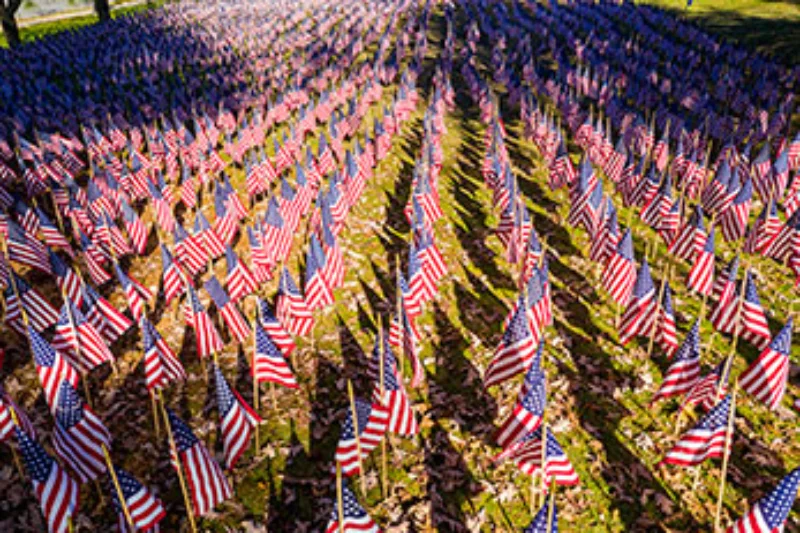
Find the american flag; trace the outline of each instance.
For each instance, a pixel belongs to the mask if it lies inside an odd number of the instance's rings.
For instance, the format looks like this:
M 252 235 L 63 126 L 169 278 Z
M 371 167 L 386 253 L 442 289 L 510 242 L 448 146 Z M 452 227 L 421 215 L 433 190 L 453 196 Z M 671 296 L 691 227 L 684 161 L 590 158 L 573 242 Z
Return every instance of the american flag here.
M 726 530 L 726 533 L 779 533 L 783 531 L 785 524 L 789 517 L 800 487 L 800 466 L 784 477 L 774 489 L 755 504 L 748 513 L 738 520 Z
M 414 304 L 420 306 L 434 298 L 438 291 L 434 279 L 431 277 L 429 269 L 423 268 L 422 256 L 414 243 L 410 243 L 408 263 L 408 283 Z
M 543 425 L 534 430 L 502 452 L 496 457 L 494 461 L 512 460 L 522 472 L 532 476 L 542 469 L 542 441 Z M 573 466 L 549 428 L 547 427 L 544 453 L 545 465 L 544 471 L 547 482 L 554 479 L 558 485 L 574 486 L 580 482 Z
M 655 340 L 667 354 L 670 358 L 678 348 L 675 318 L 672 302 L 671 290 L 669 284 L 665 282 L 662 300 L 658 316 L 658 325 L 655 334 Z
M 147 246 L 148 234 L 147 228 L 141 219 L 127 203 L 122 201 L 122 214 L 125 225 L 126 231 L 131 242 L 134 251 L 139 255 L 144 255 Z
M 313 315 L 306 303 L 306 301 L 286 267 L 284 267 L 281 272 L 276 300 L 276 311 L 277 317 L 281 323 L 287 330 L 295 335 L 303 336 L 307 335 L 312 331 L 314 323 Z
M 189 426 L 179 418 L 171 409 L 167 408 L 168 417 L 175 445 L 173 452 L 177 452 L 180 459 L 187 482 L 193 505 L 193 509 L 196 516 L 203 516 L 219 504 L 230 498 L 232 494 L 232 490 L 221 468 L 202 443 L 193 433 Z
M 712 227 L 702 248 L 698 250 L 698 253 L 693 263 L 687 278 L 687 287 L 704 295 L 709 295 L 712 289 L 715 264 L 715 229 Z
M 82 310 L 88 320 L 103 337 L 108 343 L 112 343 L 131 327 L 132 321 L 120 312 L 101 296 L 88 284 L 84 284 L 84 303 Z
M 115 262 L 114 266 L 117 277 L 125 293 L 132 316 L 137 322 L 146 317 L 147 302 L 152 294 L 140 284 L 131 278 L 120 268 L 119 264 Z
M 388 342 L 390 346 L 400 351 L 410 361 L 412 368 L 412 378 L 410 384 L 412 388 L 418 387 L 422 379 L 424 371 L 419 356 L 419 339 L 420 335 L 413 321 L 405 311 L 402 302 L 398 306 L 400 314 L 395 313 L 392 317 L 388 337 Z
M 720 215 L 720 223 L 723 236 L 727 241 L 732 242 L 739 240 L 744 236 L 750 214 L 753 193 L 752 180 L 748 177 L 742 184 L 740 188 L 729 207 Z
M 272 278 L 272 271 L 273 263 L 269 253 L 266 249 L 261 241 L 258 230 L 248 226 L 247 232 L 252 268 L 252 272 L 255 278 L 258 283 L 264 283 Z
M 6 227 L 6 231 L 7 247 L 9 259 L 19 263 L 36 269 L 48 274 L 52 273 L 48 257 L 47 248 L 34 236 L 28 233 L 14 221 L 8 219 Z
M 150 321 L 143 317 L 140 322 L 140 328 L 142 333 L 144 357 L 146 385 L 149 391 L 160 390 L 166 387 L 169 383 L 182 381 L 186 378 L 186 374 L 178 358 Z
M 290 334 L 285 330 L 280 322 L 275 316 L 267 303 L 259 298 L 256 303 L 259 313 L 257 321 L 284 355 L 288 359 L 296 346 L 294 341 Z
M 730 448 L 730 443 L 726 443 L 728 422 L 731 415 L 731 409 L 736 408 L 731 405 L 731 396 L 729 395 L 702 417 L 696 426 L 685 433 L 665 456 L 661 463 L 684 466 L 695 466 L 710 458 L 722 457 L 726 446 Z
M 373 361 L 377 361 L 379 357 L 384 357 L 384 364 L 383 397 L 381 393 L 379 374 L 374 388 L 373 401 L 380 403 L 389 410 L 389 417 L 387 431 L 404 436 L 411 436 L 417 434 L 419 429 L 410 400 L 402 384 L 402 380 L 397 362 L 387 342 L 384 342 L 382 355 L 378 340 L 377 338 L 373 351 Z
M 388 408 L 378 402 L 374 403 L 360 398 L 355 398 L 356 423 L 353 422 L 352 409 L 348 406 L 346 415 L 341 432 L 335 455 L 336 461 L 340 463 L 344 474 L 350 476 L 360 472 L 360 461 L 358 455 L 358 447 L 360 443 L 361 457 L 362 462 L 369 454 L 383 439 L 388 427 L 390 415 Z M 356 442 L 356 426 L 358 431 L 359 443 Z
M 341 248 L 338 244 L 335 236 L 332 230 L 333 223 L 326 214 L 328 212 L 324 211 L 322 216 L 321 233 L 322 243 L 325 256 L 325 264 L 322 272 L 324 279 L 328 280 L 330 286 L 332 290 L 341 286 L 344 279 L 345 271 Z
M 707 411 L 712 409 L 727 393 L 727 387 L 729 370 L 724 376 L 722 375 L 726 368 L 726 360 L 723 360 L 703 378 L 699 379 L 687 394 L 681 409 L 682 410 L 687 406 L 701 405 Z
M 777 409 L 786 390 L 789 371 L 789 357 L 791 350 L 793 319 L 789 318 L 786 324 L 759 356 L 740 376 L 739 381 L 743 389 L 773 410 Z
M 253 274 L 244 262 L 240 260 L 237 255 L 230 246 L 226 246 L 226 268 L 227 272 L 226 285 L 232 301 L 238 302 L 258 289 L 258 283 Z
M 13 269 L 9 269 L 9 273 L 13 278 L 13 284 L 8 282 L 4 295 L 6 303 L 6 312 L 5 321 L 17 332 L 24 334 L 25 330 L 20 307 L 20 301 L 32 327 L 38 331 L 46 330 L 58 321 L 59 313 L 41 294 L 34 289 L 21 277 L 16 274 Z
M 173 299 L 181 295 L 185 291 L 185 287 L 183 281 L 184 276 L 179 267 L 173 260 L 172 256 L 167 247 L 161 243 L 162 271 L 162 277 L 163 291 L 166 305 L 169 305 Z
M 83 402 L 74 388 L 66 381 L 61 382 L 57 408 L 55 414 L 55 430 L 53 434 L 53 442 L 56 453 L 72 470 L 81 484 L 96 479 L 107 470 L 102 447 L 110 448 L 111 436 L 102 422 L 92 410 Z
M 221 420 L 220 429 L 222 434 L 226 464 L 228 469 L 233 469 L 241 454 L 247 449 L 253 429 L 262 422 L 256 411 L 248 405 L 240 395 L 230 387 L 220 369 L 217 365 L 212 365 L 214 370 L 218 408 Z
M 15 424 L 11 412 L 13 412 L 16 416 L 18 424 L 30 437 L 35 438 L 35 430 L 30 420 L 23 410 L 19 407 L 7 393 L 0 386 L 0 442 L 5 442 L 9 441 L 17 424 Z
M 234 302 L 231 301 L 224 289 L 216 277 L 212 275 L 205 283 L 205 288 L 224 320 L 233 337 L 239 342 L 243 342 L 249 337 L 251 332 L 249 326 Z
M 626 344 L 637 335 L 648 335 L 651 331 L 654 309 L 656 301 L 655 290 L 646 258 L 644 258 L 640 267 L 634 288 L 625 311 L 622 316 L 620 323 L 620 343 Z
M 526 306 L 519 306 L 514 316 L 506 329 L 500 344 L 497 349 L 484 377 L 484 387 L 488 388 L 498 384 L 520 373 L 527 371 L 536 354 L 536 345 L 529 325 Z
M 224 344 L 219 334 L 193 288 L 188 286 L 188 306 L 187 310 L 191 312 L 187 320 L 191 324 L 195 331 L 197 346 L 197 355 L 202 359 L 210 356 L 214 353 L 220 351 L 224 348 Z
M 765 313 L 760 301 L 755 284 L 752 271 L 748 270 L 746 279 L 740 319 L 740 334 L 741 338 L 751 343 L 760 349 L 765 349 L 768 345 L 771 339 L 771 334 Z M 738 299 L 734 301 L 738 303 Z
M 135 531 L 150 531 L 157 532 L 159 522 L 166 516 L 166 512 L 160 500 L 130 474 L 120 468 L 114 467 L 114 471 L 124 500 L 133 524 L 134 530 L 130 527 L 125 516 L 123 508 L 119 499 L 119 495 L 109 475 L 109 484 L 111 484 L 111 495 L 118 518 L 118 528 L 121 533 L 135 533 Z
M 39 220 L 39 226 L 44 242 L 49 246 L 55 248 L 59 248 L 66 252 L 70 257 L 74 257 L 74 252 L 69 242 L 66 238 L 41 209 L 37 207 L 36 210 Z
M 62 309 L 53 340 L 53 347 L 67 356 L 74 365 L 80 370 L 87 372 L 106 362 L 112 362 L 114 357 L 104 339 L 94 326 L 89 322 L 85 316 L 71 301 L 66 300 Z
M 285 226 L 286 224 L 280 208 L 274 196 L 269 201 L 266 214 L 264 221 L 264 228 L 263 241 L 266 248 L 270 251 L 273 262 L 276 263 L 285 260 L 289 253 L 292 243 L 291 234 Z
M 17 441 L 42 511 L 47 523 L 47 528 L 50 533 L 65 533 L 71 529 L 70 524 L 73 515 L 77 509 L 80 488 L 78 483 L 74 480 L 46 453 L 44 449 L 21 429 L 15 427 Z
M 522 389 L 521 389 L 512 413 L 497 431 L 496 441 L 498 445 L 505 449 L 516 442 L 523 436 L 538 429 L 541 424 L 546 404 L 546 378 L 537 365 L 531 365 L 531 368 L 527 371 Z
M 306 257 L 306 270 L 305 289 L 306 301 L 310 309 L 315 310 L 331 305 L 334 301 L 334 297 L 333 292 L 323 274 L 325 266 L 324 255 L 315 234 L 312 234 L 310 238 L 309 247 Z
M 681 395 L 691 390 L 698 378 L 700 371 L 700 345 L 699 318 L 689 331 L 684 341 L 678 349 L 659 389 L 655 395 L 651 403 L 661 399 Z
M 602 282 L 604 287 L 614 301 L 619 304 L 623 304 L 627 303 L 636 280 L 636 274 L 631 230 L 627 229 L 620 240 L 618 245 L 610 257 L 607 263 L 602 276 Z
M 356 532 L 363 533 L 379 533 L 380 529 L 370 517 L 359 503 L 351 490 L 349 489 L 346 478 L 341 478 L 342 507 L 342 517 L 343 523 L 340 524 L 340 518 L 339 513 L 338 502 L 334 507 L 331 513 L 331 517 L 326 528 L 326 533 L 352 533 Z
M 194 229 L 194 239 L 198 239 L 202 244 L 204 252 L 209 257 L 215 258 L 224 254 L 225 250 L 225 245 L 223 241 L 211 227 L 208 221 L 201 211 L 197 210 L 195 218 Z
M 558 512 L 554 502 L 547 501 L 539 510 L 532 521 L 523 531 L 523 533 L 558 533 Z M 552 520 L 550 517 L 550 510 L 552 504 Z M 550 523 L 550 528 L 548 531 L 548 523 Z
M 252 367 L 252 373 L 253 377 L 258 383 L 265 382 L 273 382 L 289 388 L 297 388 L 298 384 L 284 356 L 265 330 L 265 329 L 257 325 L 255 328 L 255 350 Z
M 207 251 L 203 248 L 203 244 L 200 239 L 188 234 L 181 224 L 175 226 L 174 235 L 174 248 L 175 256 L 179 264 L 186 269 L 194 276 L 206 268 L 208 256 Z
M 62 294 L 63 294 L 77 306 L 81 306 L 83 302 L 83 293 L 81 280 L 72 268 L 68 267 L 62 259 L 51 250 L 49 252 L 50 261 L 56 281 Z
M 686 224 L 682 227 L 673 241 L 669 244 L 669 251 L 676 256 L 692 262 L 698 252 L 707 241 L 707 233 L 705 228 L 702 208 L 698 205 L 693 212 Z

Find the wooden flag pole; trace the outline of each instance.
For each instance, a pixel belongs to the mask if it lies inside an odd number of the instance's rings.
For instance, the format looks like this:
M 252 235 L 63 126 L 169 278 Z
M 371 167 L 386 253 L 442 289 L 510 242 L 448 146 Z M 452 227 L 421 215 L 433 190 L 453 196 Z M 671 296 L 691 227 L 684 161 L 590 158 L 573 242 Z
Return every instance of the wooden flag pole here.
M 661 281 L 653 322 L 649 336 L 648 348 L 646 355 L 646 359 L 649 359 L 652 354 L 654 346 L 654 341 L 662 307 L 662 302 L 667 284 L 671 276 L 671 265 L 668 259 L 665 274 Z
M 337 500 L 338 522 L 338 533 L 345 533 L 344 524 L 343 494 L 342 479 L 342 472 L 341 463 L 337 461 L 336 464 L 336 486 Z
M 556 482 L 555 477 L 553 477 L 550 484 L 549 505 L 547 517 L 547 525 L 545 531 L 547 533 L 551 533 L 554 520 L 555 510 L 555 500 Z
M 260 409 L 259 394 L 259 383 L 257 378 L 255 365 L 256 361 L 257 347 L 257 328 L 261 327 L 259 316 L 259 307 L 257 302 L 255 307 L 253 336 L 253 354 L 251 360 L 251 364 L 253 383 L 253 400 L 254 408 L 258 413 Z M 257 454 L 260 449 L 260 437 L 259 424 L 255 424 L 254 432 L 255 434 L 255 450 Z
M 194 509 L 191 503 L 188 492 L 177 447 L 175 443 L 171 427 L 163 398 L 163 393 L 159 389 L 159 402 L 163 416 L 172 456 L 174 459 L 181 489 L 188 518 L 191 532 L 196 533 L 197 531 L 194 514 Z
M 546 470 L 547 452 L 547 444 L 548 426 L 546 420 L 543 420 L 542 425 L 541 463 L 540 487 L 539 488 L 541 499 L 541 505 L 544 505 L 546 500 L 547 480 Z
M 362 493 L 366 494 L 366 484 L 364 467 L 362 458 L 361 441 L 359 431 L 359 425 L 352 383 L 349 379 L 347 385 L 351 412 L 351 416 L 356 445 L 360 475 L 360 481 Z
M 122 490 L 108 450 L 105 444 L 101 444 L 102 449 L 107 467 L 115 489 L 121 507 L 126 521 L 133 531 L 136 529 L 135 525 L 132 519 L 130 511 Z
M 158 414 L 158 401 L 155 393 L 151 390 L 149 394 L 151 400 L 152 414 L 154 423 L 154 427 L 156 438 L 160 439 L 160 426 Z
M 384 344 L 383 323 L 382 316 L 378 314 L 378 338 L 379 348 L 378 352 L 379 362 L 379 383 L 380 401 L 382 405 L 385 403 L 385 363 Z M 387 466 L 387 445 L 388 433 L 381 441 L 381 479 L 382 495 L 384 499 L 387 497 L 387 487 L 388 483 Z
M 20 477 L 20 478 L 24 478 L 24 471 L 21 462 L 20 458 L 15 447 L 13 446 L 8 446 L 11 450 L 14 463 Z M 20 426 L 17 414 L 13 406 L 9 404 L 7 407 L 10 413 L 11 419 L 14 426 Z
M 406 334 L 403 313 L 403 300 L 402 290 L 400 282 L 401 278 L 400 257 L 397 253 L 395 257 L 396 267 L 396 318 L 398 322 L 401 335 L 401 347 L 397 351 L 397 363 L 399 373 L 402 379 L 404 367 L 404 351 L 403 347 Z
M 723 502 L 726 483 L 726 478 L 730 454 L 732 446 L 732 439 L 733 427 L 735 419 L 735 406 L 738 389 L 738 382 L 736 382 L 733 389 L 726 433 L 725 442 L 725 446 L 723 452 L 723 463 L 721 469 L 721 476 L 717 501 L 714 528 L 714 532 L 718 533 L 720 529 L 721 514 Z

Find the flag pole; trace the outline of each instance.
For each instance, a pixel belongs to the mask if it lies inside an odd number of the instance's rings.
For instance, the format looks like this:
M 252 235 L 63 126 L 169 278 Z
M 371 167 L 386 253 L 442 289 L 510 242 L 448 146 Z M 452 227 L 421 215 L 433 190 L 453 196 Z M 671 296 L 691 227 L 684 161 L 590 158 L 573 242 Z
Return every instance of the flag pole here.
M 342 486 L 342 470 L 340 461 L 336 461 L 336 486 L 337 500 L 338 522 L 338 533 L 345 533 L 344 524 L 343 493 Z
M 547 517 L 547 525 L 545 531 L 547 533 L 551 533 L 554 520 L 555 504 L 555 500 L 556 482 L 555 477 L 553 477 L 550 484 L 549 505 Z
M 253 354 L 251 360 L 251 365 L 253 381 L 253 400 L 254 408 L 257 413 L 260 409 L 259 394 L 259 384 L 256 373 L 255 368 L 257 349 L 257 328 L 261 327 L 259 317 L 259 307 L 256 301 L 254 318 L 253 339 Z M 254 432 L 255 434 L 255 448 L 256 454 L 260 449 L 260 437 L 259 424 L 255 424 Z
M 194 510 L 189 497 L 186 484 L 183 473 L 182 466 L 176 444 L 175 443 L 171 427 L 163 398 L 162 390 L 159 390 L 159 397 L 162 414 L 164 421 L 171 451 L 171 454 L 175 461 L 176 468 L 187 514 L 189 520 L 190 530 L 193 533 L 197 532 L 194 514 Z
M 378 352 L 379 362 L 379 383 L 380 401 L 383 406 L 385 400 L 385 363 L 384 344 L 383 321 L 382 317 L 379 313 L 378 318 L 378 336 L 379 348 Z M 387 445 L 388 433 L 381 441 L 381 477 L 382 495 L 384 499 L 386 498 L 388 481 L 387 470 Z
M 401 344 L 400 349 L 397 350 L 397 363 L 401 380 L 404 373 L 404 361 L 403 354 L 404 350 L 405 328 L 403 313 L 402 291 L 400 281 L 401 277 L 400 258 L 399 254 L 395 254 L 395 260 L 396 266 L 395 270 L 396 274 L 396 308 L 395 315 L 398 322 L 399 328 L 401 335 Z
M 360 481 L 362 493 L 366 494 L 366 486 L 365 473 L 363 465 L 361 446 L 361 441 L 359 431 L 359 426 L 354 394 L 353 390 L 352 381 L 348 380 L 347 385 L 350 404 L 352 423 L 355 437 L 358 459 L 359 470 L 361 474 L 360 477 Z
M 715 518 L 714 531 L 716 533 L 720 531 L 721 514 L 723 502 L 726 483 L 726 478 L 730 454 L 732 446 L 732 435 L 735 418 L 735 405 L 738 388 L 738 382 L 736 382 L 733 389 L 726 433 L 725 442 L 725 446 L 723 452 L 723 463 L 721 469 L 721 476 L 717 501 Z
M 20 458 L 15 447 L 9 446 L 12 452 L 12 457 L 19 475 L 20 475 L 20 479 L 24 477 L 24 473 L 20 459 Z M 20 426 L 20 425 L 16 411 L 13 406 L 9 404 L 7 407 L 10 413 L 11 419 L 14 426 Z
M 102 449 L 107 467 L 120 503 L 125 519 L 128 525 L 135 531 L 136 527 L 134 523 L 123 492 L 122 490 L 107 447 L 105 444 L 101 444 Z

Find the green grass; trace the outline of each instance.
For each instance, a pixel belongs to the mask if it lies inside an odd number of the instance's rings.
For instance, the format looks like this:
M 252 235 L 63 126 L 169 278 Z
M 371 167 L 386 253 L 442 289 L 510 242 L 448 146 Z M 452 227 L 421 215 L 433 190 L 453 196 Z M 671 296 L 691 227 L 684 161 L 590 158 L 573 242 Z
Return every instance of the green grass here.
M 646 0 L 642 3 L 652 4 L 673 11 L 677 15 L 686 17 L 712 32 L 768 54 L 774 54 L 776 58 L 792 64 L 796 63 L 800 50 L 800 3 L 793 0 L 695 0 L 693 5 L 686 10 L 686 0 Z
M 28 43 L 52 35 L 66 31 L 75 30 L 96 23 L 98 19 L 94 13 L 91 14 L 76 16 L 60 20 L 50 21 L 44 21 L 20 28 L 20 36 L 23 43 Z M 112 18 L 124 16 L 151 8 L 152 7 L 162 5 L 165 0 L 155 0 L 149 5 L 146 3 L 118 8 L 112 7 Z M 8 48 L 8 43 L 5 34 L 0 32 L 0 47 Z

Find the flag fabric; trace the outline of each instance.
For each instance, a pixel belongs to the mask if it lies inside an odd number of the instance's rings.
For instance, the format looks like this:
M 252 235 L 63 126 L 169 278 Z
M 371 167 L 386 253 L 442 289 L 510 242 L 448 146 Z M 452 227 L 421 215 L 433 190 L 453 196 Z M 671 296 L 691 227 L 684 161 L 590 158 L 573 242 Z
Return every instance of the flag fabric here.
M 228 245 L 225 252 L 227 273 L 226 284 L 230 297 L 233 302 L 238 302 L 258 289 L 258 283 L 253 274 L 245 263 L 241 261 L 232 248 Z
M 61 382 L 57 408 L 55 414 L 55 430 L 53 434 L 53 442 L 56 453 L 70 468 L 75 474 L 80 484 L 97 479 L 101 474 L 107 471 L 103 447 L 110 448 L 111 436 L 102 422 L 94 412 L 82 401 L 74 387 L 66 381 Z
M 652 403 L 660 399 L 678 396 L 690 391 L 696 382 L 700 372 L 700 345 L 699 318 L 694 324 L 676 353 L 671 365 L 665 374 L 663 382 L 653 398 Z
M 121 533 L 135 533 L 135 531 L 157 531 L 159 522 L 166 516 L 166 512 L 161 501 L 156 497 L 130 474 L 121 468 L 113 467 L 116 478 L 133 525 L 133 530 L 128 523 L 117 491 L 110 476 L 108 478 L 112 501 L 118 517 L 118 528 Z
M 168 417 L 175 445 L 173 452 L 177 452 L 187 482 L 195 516 L 202 516 L 206 514 L 219 504 L 231 497 L 232 490 L 222 470 L 203 444 L 193 433 L 187 424 L 180 419 L 171 409 L 167 408 Z M 176 468 L 178 464 L 172 463 Z
M 558 526 L 557 507 L 548 500 L 540 509 L 535 516 L 533 520 L 523 531 L 523 533 L 558 533 Z M 551 504 L 552 506 L 552 518 L 550 518 L 550 514 Z M 548 529 L 548 523 L 550 523 L 550 529 Z
M 687 283 L 687 287 L 703 295 L 710 295 L 713 284 L 713 279 L 715 264 L 715 229 L 712 227 L 702 248 L 698 251 L 688 275 Z
M 62 381 L 74 387 L 78 385 L 79 375 L 69 362 L 57 352 L 53 348 L 35 329 L 29 326 L 27 331 L 32 353 L 44 394 L 51 411 L 55 414 L 57 410 Z
M 726 530 L 726 533 L 779 533 L 784 530 L 784 526 L 789 517 L 800 487 L 800 466 L 784 477 L 774 489 L 761 499 L 742 517 Z
M 359 503 L 355 496 L 348 486 L 346 478 L 341 478 L 342 506 L 342 523 L 340 523 L 340 519 L 338 503 L 335 504 L 331 513 L 331 517 L 326 528 L 326 533 L 352 533 L 356 532 L 361 533 L 379 533 L 380 529 L 378 527 Z
M 186 374 L 178 358 L 150 321 L 144 318 L 140 322 L 140 329 L 142 333 L 146 385 L 149 391 L 161 390 L 171 383 L 182 381 L 186 379 Z
M 420 335 L 413 321 L 405 311 L 401 296 L 399 306 L 400 314 L 395 313 L 392 317 L 388 337 L 388 341 L 389 345 L 399 351 L 406 358 L 410 361 L 412 368 L 412 377 L 409 385 L 413 388 L 417 387 L 421 382 L 424 371 L 419 355 L 419 341 Z M 402 376 L 402 368 L 400 373 Z
M 546 377 L 541 371 L 538 365 L 532 365 L 526 374 L 524 384 L 518 396 L 517 401 L 511 414 L 498 430 L 495 439 L 498 445 L 505 449 L 512 445 L 524 436 L 538 429 L 541 424 L 546 404 Z
M 224 344 L 217 330 L 199 299 L 195 291 L 192 287 L 188 287 L 188 307 L 187 309 L 190 313 L 188 321 L 192 326 L 195 332 L 197 347 L 197 355 L 202 359 L 210 356 L 224 349 Z
M 278 348 L 264 328 L 256 324 L 255 331 L 255 350 L 251 372 L 253 377 L 258 383 L 267 382 L 277 383 L 288 388 L 297 388 L 298 386 L 296 379 L 280 349 Z
M 655 290 L 646 257 L 640 267 L 634 288 L 629 300 L 627 307 L 621 318 L 620 325 L 620 342 L 624 345 L 638 335 L 645 336 L 649 335 L 651 330 L 656 298 Z
M 212 275 L 205 283 L 206 292 L 207 291 L 224 321 L 233 338 L 239 342 L 243 342 L 249 337 L 251 332 L 249 326 L 234 302 L 229 298 L 224 289 L 216 277 Z
M 711 410 L 716 404 L 726 396 L 729 371 L 723 376 L 726 366 L 726 360 L 723 360 L 704 377 L 696 381 L 693 387 L 689 390 L 681 407 L 681 410 L 688 406 L 700 405 L 707 411 Z
M 323 274 L 324 268 L 324 254 L 315 234 L 312 234 L 310 238 L 309 247 L 306 258 L 305 296 L 308 307 L 313 311 L 331 305 L 334 301 L 334 296 L 332 290 Z
M 257 317 L 257 321 L 269 336 L 272 341 L 281 351 L 286 358 L 290 357 L 296 346 L 296 345 L 290 334 L 286 331 L 280 322 L 275 316 L 267 303 L 259 298 L 256 303 L 259 314 Z
M 771 410 L 775 410 L 780 403 L 786 390 L 789 371 L 789 357 L 791 349 L 793 320 L 791 317 L 784 327 L 772 340 L 759 356 L 739 377 L 739 381 L 743 389 L 760 401 L 766 404 Z
M 658 319 L 658 323 L 655 334 L 655 341 L 670 358 L 678 348 L 675 317 L 672 304 L 671 290 L 669 284 L 665 282 L 661 305 L 659 309 Z
M 286 329 L 294 335 L 305 336 L 311 333 L 314 323 L 313 315 L 297 285 L 286 267 L 284 267 L 281 272 L 275 306 L 277 318 Z
M 377 402 L 389 410 L 389 417 L 387 431 L 403 436 L 411 436 L 417 434 L 419 430 L 414 411 L 407 393 L 403 386 L 400 372 L 394 355 L 391 350 L 387 340 L 384 340 L 383 354 L 377 338 L 373 351 L 373 362 L 378 361 L 381 356 L 384 360 L 383 392 L 381 396 L 381 388 L 379 370 L 373 393 L 373 401 Z
M 161 243 L 162 271 L 162 286 L 166 305 L 170 304 L 172 300 L 185 292 L 185 286 L 183 280 L 186 277 L 184 273 L 180 271 L 180 266 L 174 262 L 173 258 L 167 247 Z
M 149 291 L 131 278 L 120 268 L 119 264 L 115 262 L 114 266 L 117 277 L 125 293 L 131 313 L 135 321 L 137 322 L 146 317 L 147 302 L 151 295 Z
M 114 361 L 114 357 L 102 336 L 86 317 L 71 301 L 67 300 L 62 308 L 53 341 L 53 347 L 65 355 L 77 369 L 87 372 L 105 363 Z
M 70 522 L 78 507 L 79 492 L 80 488 L 78 483 L 67 474 L 44 449 L 21 429 L 16 426 L 15 431 L 20 450 L 47 525 L 48 533 L 66 533 L 70 528 Z
M 97 293 L 97 291 L 88 284 L 84 284 L 83 288 L 84 296 L 84 305 L 82 311 L 91 325 L 97 330 L 108 343 L 112 343 L 124 333 L 132 326 L 132 321 L 119 311 L 104 298 Z
M 352 409 L 348 406 L 346 416 L 343 423 L 335 455 L 336 461 L 341 464 L 343 474 L 349 476 L 360 473 L 360 462 L 364 461 L 369 454 L 383 439 L 388 427 L 390 415 L 389 409 L 378 402 L 373 402 L 359 398 L 354 398 L 356 422 L 353 421 Z M 360 444 L 361 456 L 359 460 L 358 451 Z M 358 434 L 359 442 L 355 441 Z
M 4 293 L 6 304 L 5 322 L 21 335 L 26 331 L 22 316 L 21 305 L 27 315 L 30 324 L 36 331 L 43 332 L 59 321 L 59 314 L 55 307 L 37 291 L 30 286 L 25 280 L 10 268 L 8 276 L 13 277 L 13 285 L 9 279 Z
M 544 455 L 544 475 L 547 484 L 554 478 L 558 485 L 572 486 L 579 484 L 579 478 L 573 466 L 549 428 L 546 429 L 546 436 L 544 454 L 542 452 L 542 445 L 543 425 L 529 434 L 499 454 L 494 460 L 498 462 L 508 460 L 513 461 L 521 471 L 531 476 L 542 470 L 542 455 Z
M 49 250 L 49 257 L 52 269 L 61 293 L 73 302 L 77 306 L 81 306 L 83 302 L 82 282 L 74 270 L 67 266 L 63 260 L 51 250 Z
M 220 429 L 223 440 L 226 464 L 228 469 L 233 469 L 238 460 L 249 445 L 250 438 L 254 429 L 262 420 L 254 409 L 248 405 L 240 395 L 230 387 L 219 367 L 214 363 L 213 368 L 216 386 L 217 404 L 221 420 Z
M 507 380 L 520 373 L 527 371 L 536 353 L 536 344 L 528 322 L 526 305 L 521 305 L 508 325 L 502 339 L 484 376 L 484 387 L 488 388 Z
M 611 255 L 606 264 L 601 280 L 605 289 L 610 295 L 613 301 L 619 304 L 624 304 L 628 302 L 636 280 L 636 271 L 634 261 L 632 237 L 630 229 L 627 229 L 620 240 L 618 245 Z
M 8 442 L 14 433 L 14 429 L 16 425 L 12 416 L 12 411 L 16 416 L 18 425 L 22 428 L 22 430 L 32 438 L 35 438 L 36 434 L 35 430 L 30 420 L 23 410 L 19 407 L 7 393 L 0 386 L 0 442 Z
M 752 271 L 748 271 L 747 273 L 741 310 L 740 323 L 740 335 L 742 339 L 747 341 L 762 350 L 767 347 L 771 339 L 771 334 L 765 313 L 761 304 L 755 284 Z M 738 298 L 734 301 L 738 304 Z
M 728 395 L 704 416 L 700 420 L 695 427 L 686 432 L 663 458 L 661 463 L 684 466 L 695 466 L 710 458 L 722 457 L 726 446 L 730 447 L 730 443 L 726 443 L 728 422 L 732 409 L 736 408 L 731 405 L 731 396 Z

